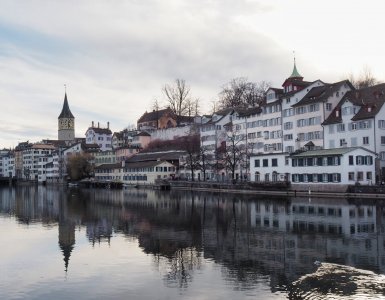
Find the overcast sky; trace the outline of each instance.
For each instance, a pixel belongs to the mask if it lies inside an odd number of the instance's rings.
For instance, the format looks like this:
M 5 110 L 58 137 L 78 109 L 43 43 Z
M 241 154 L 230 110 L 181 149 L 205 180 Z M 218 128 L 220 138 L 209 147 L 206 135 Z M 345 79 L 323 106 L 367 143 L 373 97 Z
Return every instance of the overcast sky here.
M 335 1 L 283 0 L 279 1 L 235 0 L 69 0 L 65 1 L 51 0 L 0 0 L 0 148 L 13 147 L 23 141 L 36 142 L 45 138 L 57 139 L 57 119 L 62 107 L 64 96 L 64 84 L 66 84 L 70 108 L 75 117 L 77 137 L 82 137 L 93 120 L 105 126 L 109 120 L 112 131 L 118 131 L 135 122 L 146 110 L 151 111 L 154 98 L 163 101 L 161 87 L 177 78 L 185 79 L 191 90 L 193 96 L 200 99 L 202 113 L 208 113 L 222 86 L 235 77 L 246 77 L 251 81 L 268 81 L 278 88 L 292 72 L 294 49 L 299 72 L 308 81 L 320 79 L 326 82 L 339 81 L 352 73 L 357 76 L 367 66 L 378 80 L 385 81 L 385 64 L 384 21 L 385 1 Z

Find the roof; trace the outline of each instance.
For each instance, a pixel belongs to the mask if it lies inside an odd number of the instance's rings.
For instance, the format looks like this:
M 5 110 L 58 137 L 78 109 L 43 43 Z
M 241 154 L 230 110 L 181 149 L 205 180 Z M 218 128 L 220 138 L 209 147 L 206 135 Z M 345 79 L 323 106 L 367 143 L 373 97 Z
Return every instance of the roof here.
M 57 148 L 54 145 L 50 144 L 33 144 L 31 148 L 34 149 L 49 149 L 53 150 Z
M 127 163 L 133 162 L 146 161 L 168 160 L 179 160 L 180 157 L 186 154 L 186 152 L 184 151 L 164 151 L 160 152 L 154 152 L 142 153 L 138 153 L 126 160 Z
M 87 130 L 87 131 L 92 130 L 96 133 L 99 134 L 104 134 L 108 135 L 112 134 L 112 131 L 108 128 L 91 127 L 90 127 Z
M 151 136 L 149 133 L 142 131 L 141 132 L 135 135 L 136 136 Z
M 350 80 L 346 80 L 338 82 L 331 84 L 325 84 L 324 86 L 320 86 L 314 87 L 298 102 L 295 104 L 291 106 L 294 107 L 320 102 L 325 102 L 335 93 L 344 85 L 349 85 L 353 90 L 354 88 L 352 85 L 349 81 Z
M 65 96 L 62 110 L 58 118 L 60 119 L 63 118 L 74 118 L 74 117 L 69 108 L 67 97 L 66 93 L 65 92 Z
M 155 110 L 151 112 L 146 112 L 141 116 L 137 122 L 137 123 L 141 123 L 146 122 L 159 120 L 158 119 L 165 114 L 169 113 L 175 116 L 174 112 L 169 108 L 165 108 L 167 109 L 157 110 Z
M 103 164 L 95 167 L 95 169 L 104 170 L 110 169 L 114 169 L 125 168 L 125 169 L 130 168 L 140 168 L 153 167 L 163 163 L 168 163 L 167 161 L 161 160 L 159 161 L 153 161 L 133 162 L 125 162 L 124 167 L 121 163 L 107 164 Z
M 111 169 L 115 169 L 123 167 L 121 163 L 114 163 L 112 164 L 104 164 L 97 166 L 95 166 L 95 169 L 105 169 L 103 170 Z
M 361 149 L 371 153 L 376 154 L 375 153 L 365 148 L 361 147 L 348 147 L 344 148 L 339 148 L 327 149 L 311 150 L 302 152 L 294 153 L 293 153 L 289 156 L 294 157 L 304 157 L 323 156 L 340 156 L 349 152 L 359 149 Z
M 355 121 L 373 118 L 381 109 L 385 102 L 385 83 L 374 86 L 352 91 L 347 92 L 334 109 L 329 116 L 323 123 L 322 125 L 326 125 L 338 123 L 342 122 L 341 110 L 342 104 L 348 101 L 355 105 L 360 107 L 359 111 L 355 114 L 351 120 Z M 337 117 L 337 111 L 340 112 Z

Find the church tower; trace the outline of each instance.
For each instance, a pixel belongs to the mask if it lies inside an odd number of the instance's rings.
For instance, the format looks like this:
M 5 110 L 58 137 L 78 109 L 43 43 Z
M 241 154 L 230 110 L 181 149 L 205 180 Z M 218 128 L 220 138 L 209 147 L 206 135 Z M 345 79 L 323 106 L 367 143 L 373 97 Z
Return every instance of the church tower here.
M 61 112 L 58 118 L 58 140 L 65 141 L 70 141 L 74 140 L 75 136 L 75 119 L 72 113 L 71 112 L 69 107 L 66 92 L 65 95 L 63 107 Z

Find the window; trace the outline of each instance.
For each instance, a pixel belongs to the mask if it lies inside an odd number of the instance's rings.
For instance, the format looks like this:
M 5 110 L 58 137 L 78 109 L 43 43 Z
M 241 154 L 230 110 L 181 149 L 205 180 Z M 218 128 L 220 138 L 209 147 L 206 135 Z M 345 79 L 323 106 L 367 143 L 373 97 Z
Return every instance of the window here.
M 268 167 L 268 159 L 263 159 L 263 167 Z
M 285 122 L 284 124 L 284 128 L 285 130 L 289 130 L 293 128 L 293 123 L 291 122 Z
M 363 143 L 364 145 L 368 145 L 369 143 L 369 137 L 363 137 Z
M 260 160 L 258 159 L 259 160 L 255 160 L 255 167 L 260 167 Z
M 349 157 L 349 165 L 354 165 L 354 158 L 351 154 Z
M 326 103 L 326 109 L 327 111 L 331 111 L 332 109 L 332 103 Z
M 385 144 L 385 136 L 381 136 L 381 144 Z
M 273 167 L 277 167 L 278 165 L 277 159 L 275 158 L 273 159 L 272 160 L 272 165 Z
M 378 128 L 383 129 L 385 129 L 385 120 L 378 120 Z
M 286 146 L 285 148 L 285 152 L 291 153 L 294 152 L 294 146 Z
M 340 139 L 340 146 L 342 147 L 347 145 L 347 143 L 345 139 Z
M 345 130 L 345 124 L 341 123 L 343 124 L 338 124 L 337 127 L 337 132 L 344 132 Z
M 356 130 L 357 130 L 357 123 L 349 123 L 349 130 L 353 131 Z
M 357 137 L 352 137 L 351 140 L 351 145 L 352 147 L 357 146 Z
M 363 172 L 359 171 L 361 172 L 357 172 L 357 181 L 362 181 L 363 179 Z
M 354 181 L 354 172 L 349 172 L 348 175 L 348 180 L 350 181 Z
M 382 153 L 381 151 L 379 155 L 381 160 L 385 160 L 385 151 L 382 151 Z
M 366 179 L 368 180 L 372 180 L 372 172 L 367 172 L 366 175 Z

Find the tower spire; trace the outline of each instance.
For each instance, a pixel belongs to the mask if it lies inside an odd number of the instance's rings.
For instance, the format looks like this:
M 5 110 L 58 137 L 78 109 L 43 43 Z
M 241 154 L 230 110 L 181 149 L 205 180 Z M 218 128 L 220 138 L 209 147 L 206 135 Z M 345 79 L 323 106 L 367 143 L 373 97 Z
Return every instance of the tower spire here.
M 296 62 L 295 51 L 293 51 L 293 54 L 294 58 L 293 56 L 294 61 L 294 65 L 292 73 L 289 78 L 303 78 L 299 73 L 296 66 Z
M 74 118 L 74 117 L 70 110 L 68 103 L 66 91 L 65 90 L 65 94 L 63 106 L 62 110 L 58 118 Z

